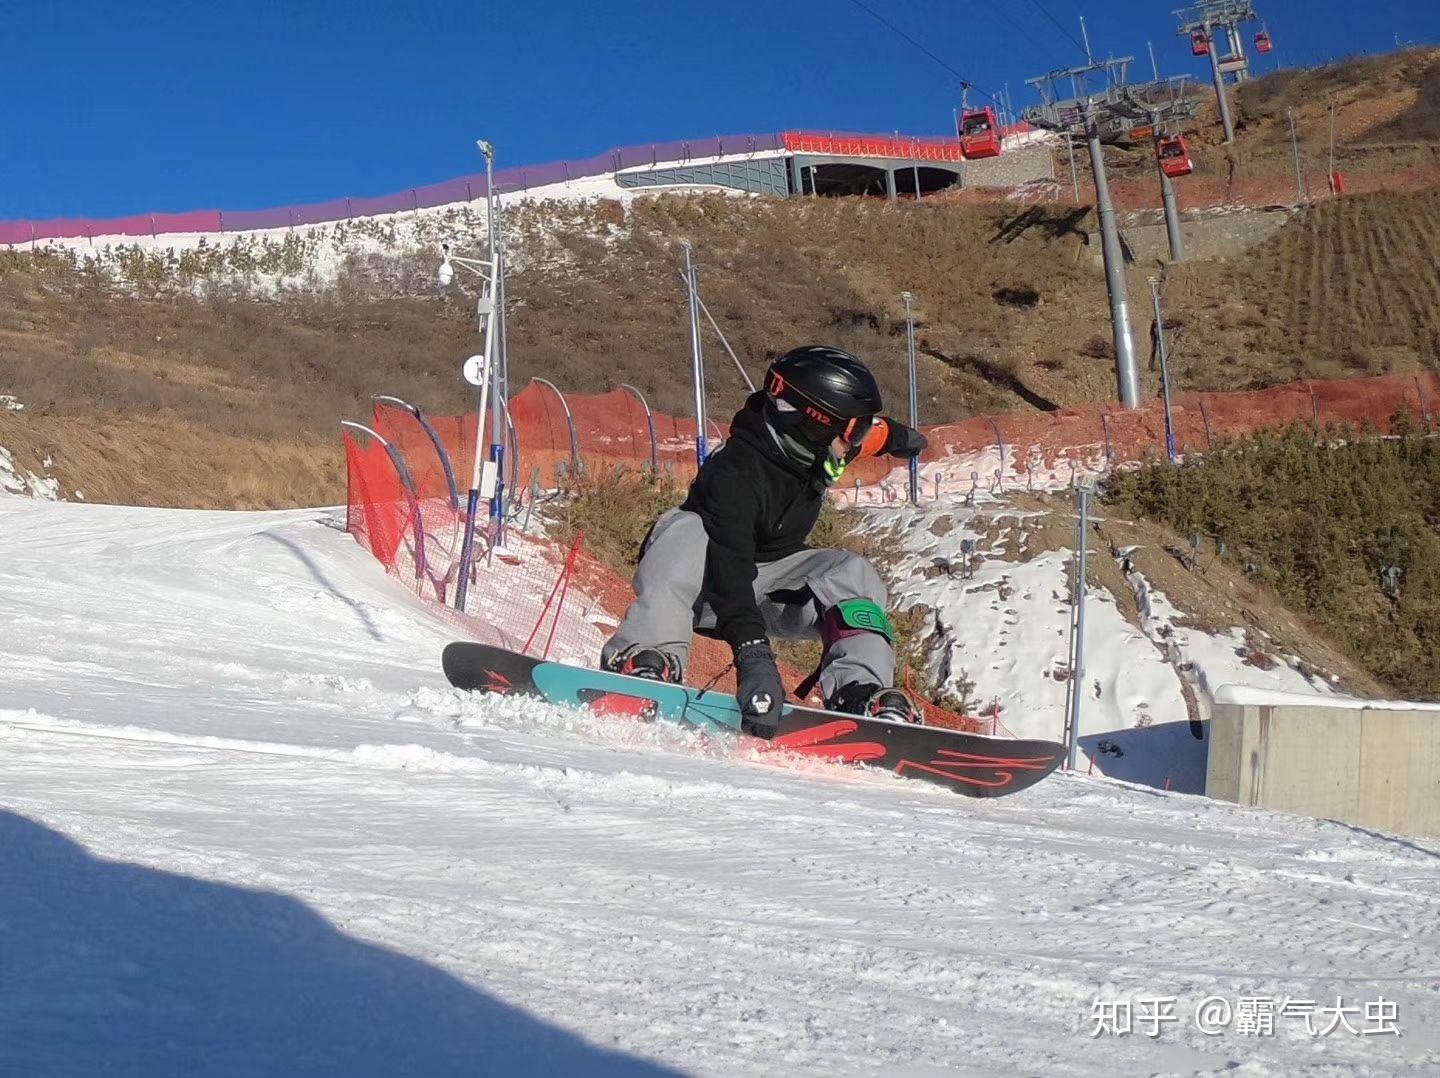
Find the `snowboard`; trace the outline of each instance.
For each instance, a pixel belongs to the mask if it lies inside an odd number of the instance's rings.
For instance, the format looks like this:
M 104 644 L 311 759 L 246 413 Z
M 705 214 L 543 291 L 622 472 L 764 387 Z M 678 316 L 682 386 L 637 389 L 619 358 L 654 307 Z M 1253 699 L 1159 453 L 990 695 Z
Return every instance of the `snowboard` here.
M 885 770 L 900 776 L 930 782 L 970 797 L 996 797 L 1018 792 L 1037 783 L 1063 763 L 1065 747 L 1055 742 L 995 737 L 786 704 L 776 737 L 766 744 L 792 752 Z M 555 704 L 589 707 L 595 713 L 644 721 L 674 721 L 710 731 L 740 734 L 741 707 L 732 695 L 542 660 L 475 642 L 459 641 L 446 646 L 441 663 L 451 685 L 464 690 L 537 696 Z

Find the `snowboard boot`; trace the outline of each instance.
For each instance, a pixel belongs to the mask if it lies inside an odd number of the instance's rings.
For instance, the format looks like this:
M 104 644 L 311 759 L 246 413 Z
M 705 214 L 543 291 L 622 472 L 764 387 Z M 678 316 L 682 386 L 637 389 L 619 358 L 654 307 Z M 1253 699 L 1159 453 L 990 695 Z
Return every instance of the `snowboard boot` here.
M 906 693 L 899 688 L 882 688 L 872 683 L 855 683 L 841 687 L 827 702 L 827 709 L 834 711 L 914 724 L 923 724 L 923 714 Z
M 613 656 L 607 666 L 610 671 L 654 681 L 679 684 L 682 678 L 682 671 L 679 663 L 674 656 L 656 649 L 636 645 Z

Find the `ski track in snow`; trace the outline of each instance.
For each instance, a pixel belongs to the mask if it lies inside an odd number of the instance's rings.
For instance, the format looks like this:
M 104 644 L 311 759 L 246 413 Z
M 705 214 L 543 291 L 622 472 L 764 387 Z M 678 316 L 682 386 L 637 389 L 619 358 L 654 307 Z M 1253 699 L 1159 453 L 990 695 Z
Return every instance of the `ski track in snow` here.
M 445 685 L 437 657 L 448 637 L 322 512 L 192 512 L 0 501 L 0 1017 L 0 1074 L 478 1073 L 931 1073 L 940 1069 L 999 1074 L 1418 1072 L 1440 1065 L 1440 857 L 1424 843 L 1107 781 L 1061 776 L 1000 802 L 969 801 L 920 784 L 814 762 L 767 759 L 732 740 L 606 720 L 529 701 L 465 696 Z M 1181 1015 L 1209 995 L 1399 1000 L 1402 1037 L 1307 1036 L 1300 1021 L 1279 1022 L 1275 1037 L 1202 1036 L 1188 1020 L 1151 1037 L 1089 1037 L 1093 1000 L 1178 996 Z

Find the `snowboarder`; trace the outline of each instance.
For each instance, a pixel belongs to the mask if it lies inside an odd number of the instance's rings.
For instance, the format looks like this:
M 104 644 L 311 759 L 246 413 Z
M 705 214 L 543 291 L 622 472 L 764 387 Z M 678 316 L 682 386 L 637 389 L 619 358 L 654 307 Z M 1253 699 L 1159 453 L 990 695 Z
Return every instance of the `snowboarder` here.
M 834 347 L 806 346 L 788 352 L 768 368 L 764 391 L 752 394 L 732 421 L 730 440 L 704 463 L 682 506 L 665 512 L 651 528 L 634 581 L 636 598 L 601 656 L 607 670 L 679 683 L 688 660 L 692 631 L 726 640 L 733 650 L 744 729 L 755 736 L 774 737 L 786 694 L 769 638 L 819 638 L 825 646 L 817 681 L 828 709 L 919 722 L 916 706 L 894 683 L 894 632 L 884 611 L 888 596 L 877 571 L 866 559 L 850 551 L 806 547 L 827 492 L 853 460 L 869 454 L 913 458 L 927 446 L 923 434 L 880 415 L 882 400 L 874 375 L 859 359 Z

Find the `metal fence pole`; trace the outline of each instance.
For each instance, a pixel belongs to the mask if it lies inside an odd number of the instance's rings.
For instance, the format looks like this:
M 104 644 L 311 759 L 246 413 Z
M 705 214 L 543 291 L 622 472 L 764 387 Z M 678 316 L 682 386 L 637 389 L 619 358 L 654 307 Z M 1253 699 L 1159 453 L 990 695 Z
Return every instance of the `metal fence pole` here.
M 1167 458 L 1174 464 L 1178 456 L 1174 430 L 1169 379 L 1167 350 L 1164 333 L 1164 326 L 1158 278 L 1150 277 L 1149 282 L 1152 293 L 1158 352 L 1161 374 L 1166 436 Z
M 919 422 L 918 411 L 918 375 L 915 336 L 914 295 L 906 290 L 902 295 L 906 311 L 907 364 L 908 376 L 908 421 L 911 429 L 918 429 Z M 912 457 L 908 462 L 908 493 L 912 505 L 919 505 L 919 464 L 918 457 Z
M 1083 484 L 1079 489 L 1079 529 L 1077 559 L 1077 573 L 1072 640 L 1071 689 L 1066 727 L 1067 769 L 1074 771 L 1076 766 L 1082 701 L 1084 690 L 1084 660 L 1086 571 L 1089 505 L 1089 488 Z
M 1297 203 L 1309 201 L 1306 197 L 1296 125 L 1292 109 L 1287 109 L 1287 117 L 1289 125 L 1294 169 L 1296 182 L 1296 195 Z
M 580 451 L 577 428 L 569 404 L 563 394 L 553 382 L 535 376 L 532 381 L 549 389 L 560 402 L 567 424 L 570 445 L 572 474 L 579 475 L 582 461 Z
M 659 467 L 658 440 L 653 413 L 646 399 L 639 389 L 630 384 L 622 384 L 620 388 L 629 392 L 641 403 L 646 417 L 650 447 L 650 460 L 652 473 L 658 476 Z
M 439 434 L 421 409 L 397 397 L 382 394 L 372 396 L 372 402 L 383 402 L 400 408 L 410 414 L 422 428 L 430 442 L 445 475 L 451 508 L 458 513 L 460 505 L 459 491 L 450 456 Z
M 392 464 L 407 494 L 410 523 L 414 536 L 417 587 L 428 574 L 428 564 L 425 549 L 425 532 L 417 487 L 401 451 L 372 428 L 356 422 L 342 420 L 340 426 L 363 432 L 383 448 Z
M 697 467 L 703 466 L 707 455 L 706 436 L 706 409 L 703 354 L 697 298 L 698 294 L 698 282 L 693 260 L 691 243 L 681 241 L 685 259 L 685 273 L 688 291 L 688 307 L 692 354 L 692 372 L 695 402 Z

